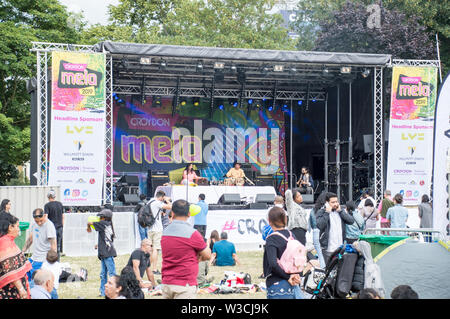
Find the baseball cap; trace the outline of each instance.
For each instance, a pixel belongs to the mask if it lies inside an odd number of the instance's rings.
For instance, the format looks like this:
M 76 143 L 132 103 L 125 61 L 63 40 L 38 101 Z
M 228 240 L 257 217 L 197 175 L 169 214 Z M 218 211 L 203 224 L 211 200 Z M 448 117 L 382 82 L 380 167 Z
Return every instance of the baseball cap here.
M 48 198 L 52 197 L 50 198 L 55 198 L 56 196 L 56 194 L 54 190 L 50 190 L 47 195 Z
M 100 211 L 97 215 L 98 216 L 103 217 L 112 218 L 112 211 L 109 209 L 104 209 Z

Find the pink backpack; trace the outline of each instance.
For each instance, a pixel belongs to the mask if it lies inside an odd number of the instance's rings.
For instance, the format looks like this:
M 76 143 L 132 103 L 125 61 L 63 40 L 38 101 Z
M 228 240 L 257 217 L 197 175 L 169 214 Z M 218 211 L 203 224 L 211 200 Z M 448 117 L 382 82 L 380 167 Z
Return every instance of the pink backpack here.
M 287 246 L 280 259 L 277 260 L 279 266 L 288 274 L 293 274 L 302 272 L 307 261 L 306 255 L 307 253 L 305 246 L 301 244 L 297 239 L 296 241 L 289 230 L 290 235 L 288 239 L 282 234 L 278 232 L 274 232 L 267 237 L 274 235 L 279 235 L 287 241 Z

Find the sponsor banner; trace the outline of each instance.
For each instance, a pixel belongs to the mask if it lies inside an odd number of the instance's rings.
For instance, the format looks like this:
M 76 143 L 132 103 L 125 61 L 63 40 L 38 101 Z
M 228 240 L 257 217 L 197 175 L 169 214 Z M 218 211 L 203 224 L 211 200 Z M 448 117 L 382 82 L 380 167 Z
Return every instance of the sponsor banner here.
M 265 226 L 268 225 L 267 216 L 268 210 L 230 210 L 228 211 L 210 211 L 208 215 L 206 236 L 208 239 L 210 234 L 213 230 L 217 230 L 219 233 L 224 232 L 228 232 L 228 240 L 236 244 L 247 244 L 252 243 L 264 245 L 262 238 L 262 231 Z
M 431 186 L 434 118 L 437 86 L 437 69 L 433 67 L 393 67 L 389 138 L 387 176 L 386 189 L 392 190 L 393 194 L 399 193 L 403 195 L 404 205 L 414 206 L 419 204 L 423 194 L 430 195 Z
M 450 77 L 448 74 L 440 89 L 436 110 L 435 122 L 434 149 L 433 184 L 433 228 L 440 230 L 443 233 L 449 235 L 449 186 L 450 164 Z
M 249 170 L 259 173 L 281 176 L 287 172 L 285 148 L 284 112 L 279 108 L 271 112 L 264 108 L 259 109 L 255 107 L 248 112 L 247 103 L 241 108 L 228 103 L 223 103 L 223 109 L 215 108 L 211 110 L 209 99 L 201 100 L 197 107 L 189 100 L 172 114 L 173 99 L 169 97 L 162 97 L 159 107 L 154 107 L 150 98 L 142 106 L 136 98 L 115 96 L 114 110 L 114 171 L 119 174 L 130 173 L 146 177 L 148 170 L 161 170 L 168 171 L 170 180 L 176 184 L 180 183 L 183 171 L 188 163 L 192 163 L 201 176 L 206 177 L 210 180 L 219 182 L 236 161 L 246 165 L 247 176 Z M 279 182 L 279 191 L 284 192 L 285 185 Z
M 101 54 L 62 52 L 53 51 L 52 56 L 52 96 L 49 180 L 49 185 L 59 185 L 61 192 L 60 196 L 63 205 L 72 206 L 96 206 L 101 204 L 104 166 L 105 108 L 105 56 Z

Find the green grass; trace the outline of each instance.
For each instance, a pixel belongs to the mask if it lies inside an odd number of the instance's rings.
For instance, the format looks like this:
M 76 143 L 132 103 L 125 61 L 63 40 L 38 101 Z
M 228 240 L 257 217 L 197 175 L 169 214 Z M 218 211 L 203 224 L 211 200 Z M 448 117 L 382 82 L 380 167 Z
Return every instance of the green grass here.
M 72 268 L 72 272 L 75 273 L 82 267 L 88 269 L 88 279 L 86 282 L 64 283 L 59 284 L 58 294 L 60 299 L 75 299 L 79 298 L 92 299 L 105 299 L 99 297 L 100 277 L 100 261 L 96 256 L 90 257 L 70 257 L 62 256 L 61 262 L 70 264 Z M 237 266 L 229 267 L 210 266 L 208 277 L 214 277 L 213 283 L 218 284 L 224 277 L 224 271 L 231 271 L 249 273 L 251 276 L 253 285 L 264 281 L 264 279 L 257 278 L 263 273 L 262 267 L 263 251 L 250 251 L 248 252 L 239 252 L 238 255 L 241 264 Z M 266 299 L 266 293 L 261 291 L 251 294 L 198 294 L 197 299 Z M 121 269 L 128 263 L 129 255 L 122 255 L 115 258 L 116 271 L 120 274 Z M 145 299 L 161 299 L 161 296 L 150 296 L 145 293 Z M 161 270 L 161 255 L 159 255 L 158 262 L 158 269 Z M 161 279 L 161 275 L 155 275 L 155 279 Z M 145 274 L 144 280 L 148 280 Z

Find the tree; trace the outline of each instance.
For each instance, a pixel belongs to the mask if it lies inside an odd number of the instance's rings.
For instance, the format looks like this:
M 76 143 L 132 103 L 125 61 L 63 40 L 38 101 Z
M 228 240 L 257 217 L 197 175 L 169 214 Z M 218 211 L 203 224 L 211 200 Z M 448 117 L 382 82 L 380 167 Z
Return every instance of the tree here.
M 411 18 L 426 29 L 433 36 L 432 41 L 437 33 L 440 41 L 441 58 L 444 70 L 444 74 L 450 70 L 450 2 L 438 0 L 352 0 L 353 3 L 364 5 L 366 10 L 372 5 L 378 5 L 381 9 L 381 15 L 386 10 L 395 10 L 405 14 L 407 19 Z M 302 50 L 313 50 L 319 35 L 321 23 L 330 22 L 333 18 L 333 13 L 341 9 L 348 0 L 302 0 L 298 2 L 297 13 L 298 20 L 294 24 L 296 31 L 301 35 L 297 47 Z M 429 59 L 437 59 L 436 48 L 435 43 L 431 43 L 435 53 Z M 398 24 L 394 21 L 391 21 L 394 25 Z
M 30 97 L 26 89 L 26 80 L 32 77 L 36 71 L 35 63 L 36 58 L 30 51 L 33 41 L 74 43 L 78 41 L 77 30 L 67 24 L 69 16 L 64 7 L 56 0 L 42 0 L 38 1 L 26 0 L 11 0 L 9 1 L 0 1 L 0 54 L 0 184 L 4 184 L 9 179 L 17 176 L 16 165 L 21 165 L 30 159 Z
M 110 19 L 111 23 L 107 26 L 96 25 L 84 32 L 83 37 L 91 44 L 105 39 L 143 43 L 153 43 L 183 45 L 277 49 L 295 49 L 294 42 L 288 38 L 287 30 L 282 27 L 282 19 L 281 15 L 265 13 L 274 6 L 275 0 L 212 0 L 208 1 L 198 0 L 154 1 L 136 1 L 122 0 L 118 6 L 110 6 Z
M 412 59 L 433 59 L 434 51 L 431 33 L 427 32 L 425 27 L 420 25 L 416 18 L 409 18 L 403 13 L 396 10 L 383 9 L 380 23 L 377 27 L 369 28 L 367 24 L 370 14 L 367 10 L 366 6 L 362 4 L 348 1 L 338 10 L 333 13 L 332 19 L 320 23 L 320 32 L 314 49 L 322 51 L 352 52 L 371 53 L 379 53 L 392 54 L 393 58 Z

